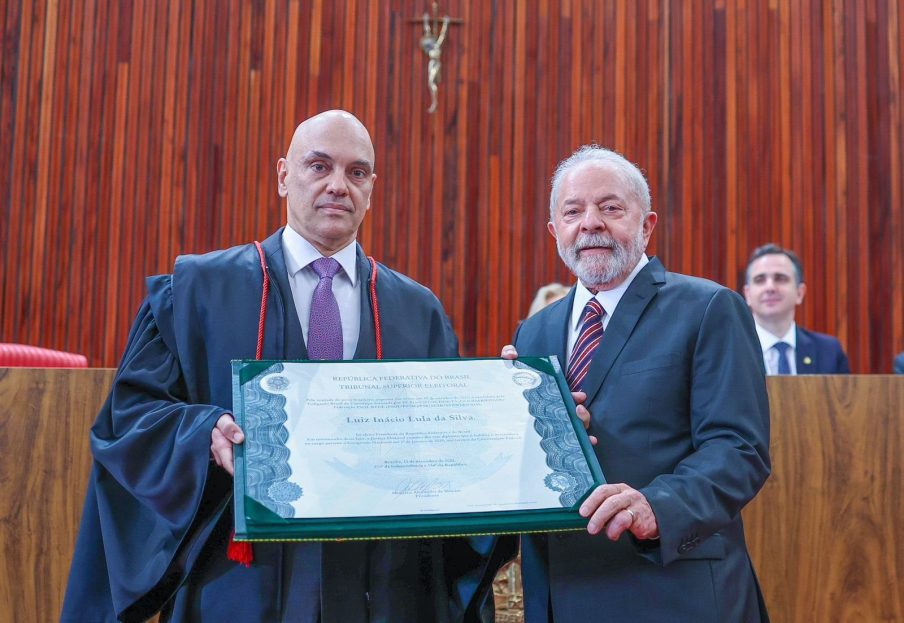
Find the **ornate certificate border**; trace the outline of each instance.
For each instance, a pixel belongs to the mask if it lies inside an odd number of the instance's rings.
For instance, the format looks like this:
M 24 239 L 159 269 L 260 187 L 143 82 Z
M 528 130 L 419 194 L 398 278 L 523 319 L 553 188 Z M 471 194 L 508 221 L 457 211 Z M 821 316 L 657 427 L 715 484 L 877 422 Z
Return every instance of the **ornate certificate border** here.
M 236 538 L 240 540 L 328 540 L 444 536 L 581 529 L 587 522 L 577 514 L 577 507 L 595 487 L 605 482 L 592 448 L 579 420 L 560 366 L 555 357 L 542 358 L 524 358 L 511 362 L 512 381 L 521 386 L 548 470 L 541 487 L 556 493 L 561 507 L 523 510 L 358 517 L 296 517 L 292 503 L 304 496 L 305 482 L 292 482 L 291 475 L 286 391 L 291 381 L 285 363 L 304 363 L 317 367 L 321 362 L 233 361 L 234 410 L 238 422 L 246 432 L 246 443 L 236 447 L 235 510 Z M 429 360 L 421 363 L 428 367 L 431 362 L 453 360 Z M 350 363 L 380 363 L 355 361 Z

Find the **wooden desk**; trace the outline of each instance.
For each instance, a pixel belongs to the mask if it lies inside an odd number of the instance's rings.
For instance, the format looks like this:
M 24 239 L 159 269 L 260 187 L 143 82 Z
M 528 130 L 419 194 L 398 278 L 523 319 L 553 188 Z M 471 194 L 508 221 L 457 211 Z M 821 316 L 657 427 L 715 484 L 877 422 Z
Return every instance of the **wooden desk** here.
M 904 621 L 904 540 L 896 533 L 904 520 L 904 376 L 771 377 L 768 381 L 772 411 L 773 476 L 744 514 L 750 550 L 774 623 L 849 621 Z M 106 369 L 0 369 L 0 544 L 2 572 L 9 581 L 0 583 L 0 611 L 14 622 L 54 621 L 59 615 L 90 467 L 87 433 L 106 395 L 115 371 Z
M 88 432 L 107 394 L 115 371 L 110 369 L 60 369 L 0 368 L 0 513 L 0 573 L 5 579 L 0 584 L 0 612 L 4 621 L 45 622 L 58 620 L 65 590 L 91 463 L 88 445 Z
M 773 623 L 870 621 L 904 621 L 904 538 L 899 534 L 904 520 L 904 376 L 823 376 L 769 377 L 768 382 L 771 409 L 773 475 L 744 513 L 748 544 Z

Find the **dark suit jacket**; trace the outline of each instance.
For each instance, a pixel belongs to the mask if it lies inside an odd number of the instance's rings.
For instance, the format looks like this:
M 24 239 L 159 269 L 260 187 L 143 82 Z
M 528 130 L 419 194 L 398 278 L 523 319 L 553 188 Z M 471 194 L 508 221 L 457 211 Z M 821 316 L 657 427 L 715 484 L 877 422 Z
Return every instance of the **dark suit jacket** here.
M 796 330 L 796 365 L 798 374 L 850 374 L 850 369 L 847 357 L 842 348 L 840 343 L 835 337 L 825 334 L 806 330 L 798 326 Z
M 897 354 L 894 360 L 893 367 L 895 374 L 904 374 L 904 352 Z
M 585 532 L 523 538 L 523 572 L 527 622 L 546 621 L 550 609 L 556 623 L 581 621 L 730 623 L 766 620 L 766 613 L 745 544 L 740 512 L 763 485 L 770 472 L 768 405 L 761 352 L 750 314 L 739 295 L 714 283 L 665 271 L 660 261 L 653 257 L 627 289 L 608 325 L 585 381 L 592 433 L 600 439 L 595 450 L 608 483 L 627 483 L 645 494 L 659 522 L 661 540 L 637 543 L 627 534 L 613 544 L 603 534 L 593 537 Z M 521 324 L 514 341 L 520 356 L 557 354 L 564 363 L 568 325 L 575 291 Z

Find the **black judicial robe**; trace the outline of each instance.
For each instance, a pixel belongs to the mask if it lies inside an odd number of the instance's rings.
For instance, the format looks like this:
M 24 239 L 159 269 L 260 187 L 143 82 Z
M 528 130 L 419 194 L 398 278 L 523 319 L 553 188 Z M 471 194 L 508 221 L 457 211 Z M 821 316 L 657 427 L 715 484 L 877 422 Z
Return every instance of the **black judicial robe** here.
M 164 621 L 296 621 L 353 623 L 358 621 L 435 622 L 493 620 L 491 583 L 498 566 L 514 555 L 513 540 L 492 537 L 291 544 L 254 544 L 255 561 L 249 569 L 226 559 L 226 547 L 232 527 L 231 478 L 210 459 L 210 434 L 220 416 L 232 410 L 230 359 L 254 359 L 263 279 L 259 256 L 252 244 L 202 255 L 178 257 L 173 274 L 147 278 L 148 293 L 130 333 L 126 349 L 109 397 L 90 432 L 94 463 L 62 613 L 63 622 L 142 621 L 162 608 Z M 380 264 L 376 285 L 385 359 L 458 357 L 458 342 L 440 302 L 428 289 Z M 271 282 L 264 342 L 265 359 L 306 359 L 307 355 L 284 264 L 280 230 L 263 242 Z M 376 359 L 374 326 L 369 291 L 371 266 L 359 247 L 357 251 L 362 301 L 361 327 L 355 359 Z

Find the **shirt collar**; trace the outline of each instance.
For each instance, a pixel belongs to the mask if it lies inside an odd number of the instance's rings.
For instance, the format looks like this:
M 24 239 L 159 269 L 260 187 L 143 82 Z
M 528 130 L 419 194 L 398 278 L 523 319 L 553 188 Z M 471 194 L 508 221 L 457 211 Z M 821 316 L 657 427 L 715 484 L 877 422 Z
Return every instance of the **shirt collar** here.
M 289 276 L 293 276 L 316 260 L 323 256 L 312 244 L 288 225 L 283 229 L 282 240 L 286 264 Z M 357 286 L 357 271 L 356 240 L 353 241 L 335 253 L 331 257 L 338 261 L 343 270 L 350 280 L 353 287 Z
M 642 253 L 640 258 L 632 271 L 624 281 L 613 289 L 598 292 L 595 296 L 605 311 L 607 316 L 611 318 L 621 298 L 637 275 L 649 261 L 647 255 Z M 587 303 L 594 295 L 578 279 L 572 311 L 571 327 L 579 332 L 583 311 Z
M 792 322 L 791 326 L 784 336 L 776 336 L 767 330 L 763 328 L 758 324 L 754 325 L 763 351 L 766 352 L 778 342 L 784 342 L 790 345 L 792 349 L 796 349 L 796 323 Z

